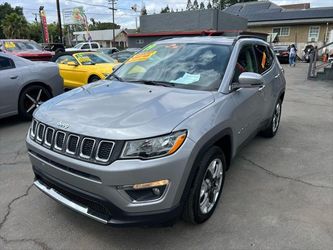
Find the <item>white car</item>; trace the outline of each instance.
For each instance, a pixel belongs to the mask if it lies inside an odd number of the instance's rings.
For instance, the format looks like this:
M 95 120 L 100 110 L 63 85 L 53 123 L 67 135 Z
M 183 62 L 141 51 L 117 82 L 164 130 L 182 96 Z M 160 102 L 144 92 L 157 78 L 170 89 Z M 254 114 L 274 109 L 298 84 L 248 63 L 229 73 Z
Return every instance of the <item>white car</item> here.
M 83 43 L 79 43 L 72 48 L 68 48 L 67 47 L 66 52 L 73 51 L 96 51 L 96 50 L 101 48 L 100 44 L 97 42 L 81 42 Z

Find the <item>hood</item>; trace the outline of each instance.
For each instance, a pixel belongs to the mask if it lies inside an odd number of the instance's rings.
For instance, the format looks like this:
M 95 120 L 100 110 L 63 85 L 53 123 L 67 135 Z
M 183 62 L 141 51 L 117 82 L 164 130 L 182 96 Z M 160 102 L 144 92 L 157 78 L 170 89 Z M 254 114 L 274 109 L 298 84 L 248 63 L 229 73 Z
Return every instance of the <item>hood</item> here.
M 61 122 L 69 125 L 68 130 L 74 133 L 82 134 L 90 136 L 116 140 L 136 139 L 150 137 L 169 133 L 181 122 L 201 109 L 214 102 L 214 98 L 211 92 L 147 85 L 105 80 L 107 81 L 101 81 L 78 88 L 63 94 L 52 99 L 40 106 L 34 115 L 36 119 L 49 125 L 57 128 L 57 123 Z
M 49 61 L 52 57 L 54 53 L 47 51 L 40 51 L 32 50 L 28 50 L 26 51 L 18 51 L 12 52 L 14 55 L 25 58 L 30 60 L 34 60 Z

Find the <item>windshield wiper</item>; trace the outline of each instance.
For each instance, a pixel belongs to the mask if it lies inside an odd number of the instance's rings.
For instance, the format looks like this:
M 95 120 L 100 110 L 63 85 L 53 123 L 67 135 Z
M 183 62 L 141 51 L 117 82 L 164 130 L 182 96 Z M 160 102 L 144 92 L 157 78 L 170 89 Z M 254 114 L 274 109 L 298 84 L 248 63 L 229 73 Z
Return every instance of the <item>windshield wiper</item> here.
M 135 81 L 128 81 L 131 82 L 135 82 L 142 83 L 148 85 L 162 86 L 167 87 L 175 86 L 175 84 L 171 82 L 161 81 L 145 80 L 137 80 Z

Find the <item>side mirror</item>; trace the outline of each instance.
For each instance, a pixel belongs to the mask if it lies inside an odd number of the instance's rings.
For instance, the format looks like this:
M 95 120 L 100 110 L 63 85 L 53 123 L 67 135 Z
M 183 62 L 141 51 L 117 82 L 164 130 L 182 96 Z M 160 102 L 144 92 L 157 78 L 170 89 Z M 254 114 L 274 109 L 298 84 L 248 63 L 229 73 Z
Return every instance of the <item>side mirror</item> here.
M 262 76 L 262 75 L 256 73 L 250 72 L 244 72 L 240 74 L 238 81 L 238 83 L 233 83 L 232 85 L 232 89 L 245 88 L 254 88 L 262 86 L 264 84 L 264 80 Z
M 71 61 L 66 64 L 69 66 L 74 66 L 74 67 L 78 66 L 78 63 L 76 63 L 72 61 Z

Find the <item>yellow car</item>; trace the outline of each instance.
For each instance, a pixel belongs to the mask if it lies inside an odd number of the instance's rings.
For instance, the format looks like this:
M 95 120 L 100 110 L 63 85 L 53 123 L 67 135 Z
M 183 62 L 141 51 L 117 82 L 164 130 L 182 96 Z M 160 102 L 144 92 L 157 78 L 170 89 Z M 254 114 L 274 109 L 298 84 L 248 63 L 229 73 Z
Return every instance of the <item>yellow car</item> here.
M 60 71 L 60 74 L 64 80 L 64 88 L 73 88 L 81 86 L 91 82 L 97 81 L 101 79 L 105 79 L 113 70 L 113 68 L 119 64 L 117 61 L 104 54 L 93 52 L 67 52 L 56 55 L 53 59 L 54 62 L 58 63 Z

